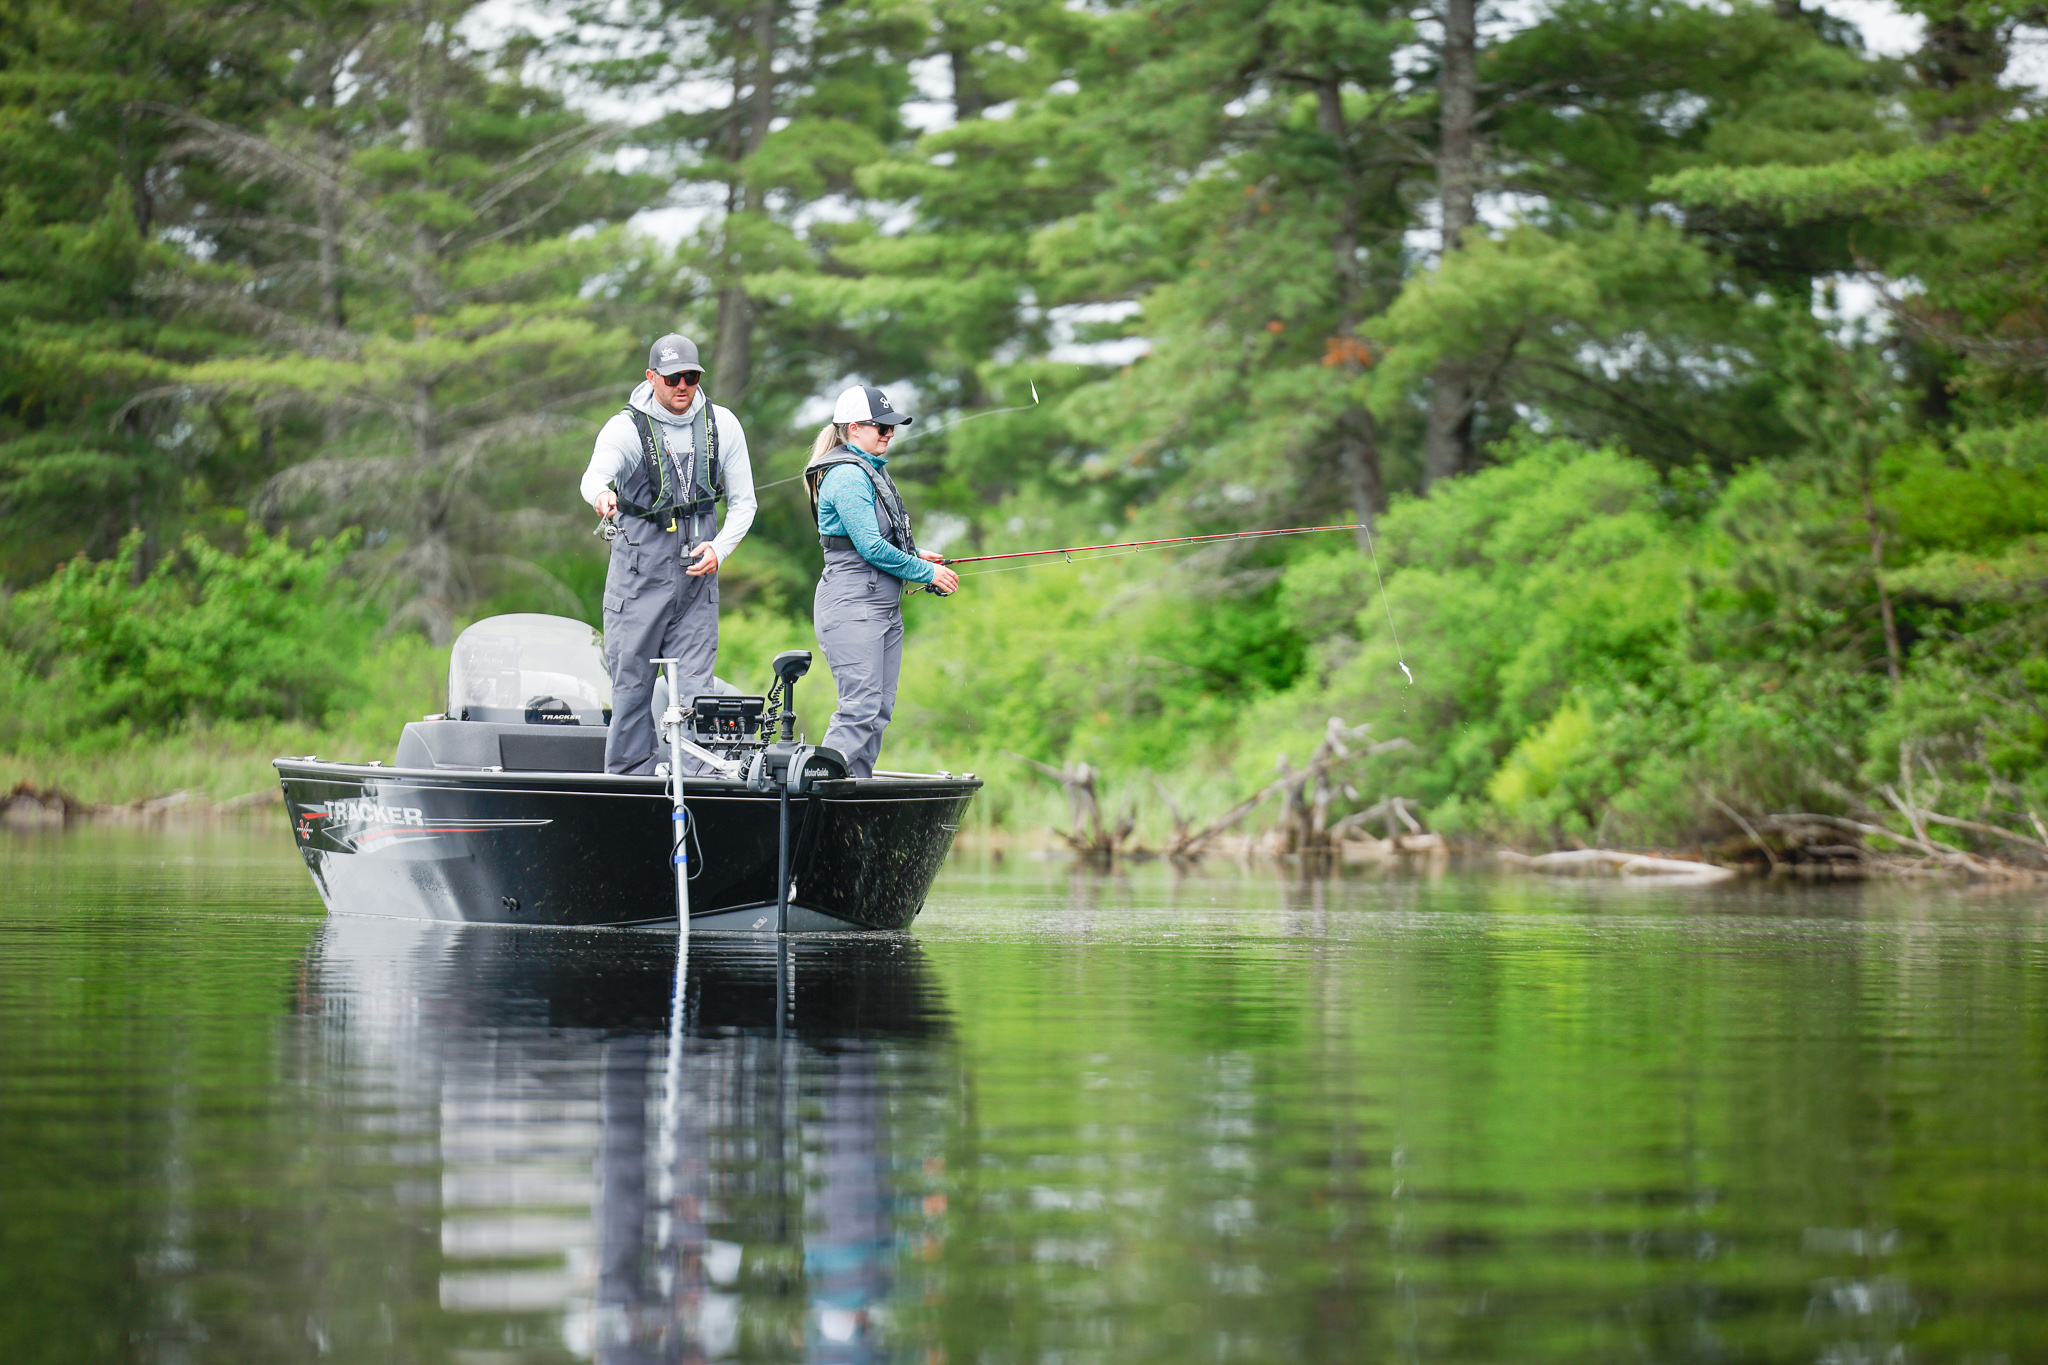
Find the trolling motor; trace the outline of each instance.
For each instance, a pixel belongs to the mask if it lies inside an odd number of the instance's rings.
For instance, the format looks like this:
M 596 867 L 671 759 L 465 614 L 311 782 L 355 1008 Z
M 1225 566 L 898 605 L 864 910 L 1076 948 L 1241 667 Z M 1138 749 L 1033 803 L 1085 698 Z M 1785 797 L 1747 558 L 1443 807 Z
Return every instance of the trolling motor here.
M 680 767 L 686 754 L 717 776 L 742 781 L 751 792 L 774 792 L 778 797 L 777 933 L 786 932 L 789 885 L 790 797 L 810 794 L 818 782 L 846 778 L 848 765 L 837 750 L 803 743 L 796 729 L 794 686 L 813 663 L 810 650 L 779 653 L 771 663 L 775 680 L 766 696 L 698 695 L 686 707 L 672 699 L 667 676 L 656 678 L 653 702 L 663 740 L 671 750 L 670 771 L 679 828 L 688 829 L 682 805 Z M 687 915 L 687 892 L 679 873 L 679 899 Z

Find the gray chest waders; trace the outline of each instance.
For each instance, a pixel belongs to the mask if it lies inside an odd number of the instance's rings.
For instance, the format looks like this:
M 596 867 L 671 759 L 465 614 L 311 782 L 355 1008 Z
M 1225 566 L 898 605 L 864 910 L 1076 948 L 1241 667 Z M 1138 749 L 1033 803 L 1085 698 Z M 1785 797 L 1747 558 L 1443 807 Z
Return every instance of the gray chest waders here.
M 605 765 L 610 772 L 650 772 L 658 757 L 654 718 L 647 713 L 654 680 L 653 659 L 672 659 L 678 694 L 684 699 L 709 689 L 718 645 L 718 575 L 691 577 L 684 572 L 684 554 L 703 538 L 704 520 L 723 491 L 716 424 L 707 401 L 693 417 L 693 458 L 688 462 L 689 488 L 679 494 L 680 473 L 644 412 L 627 410 L 641 442 L 642 460 L 623 471 L 614 486 L 619 499 L 619 536 L 613 541 L 604 597 L 604 636 L 613 679 L 613 718 Z
M 900 602 L 904 581 L 866 562 L 848 537 L 820 535 L 826 565 L 814 597 L 814 626 L 838 686 L 839 700 L 823 744 L 844 754 L 852 777 L 871 777 L 892 714 L 900 672 L 903 630 Z M 815 513 L 818 487 L 826 471 L 836 464 L 854 464 L 866 475 L 874 489 L 878 530 L 886 541 L 910 556 L 917 553 L 908 515 L 892 479 L 853 451 L 842 447 L 805 470 Z

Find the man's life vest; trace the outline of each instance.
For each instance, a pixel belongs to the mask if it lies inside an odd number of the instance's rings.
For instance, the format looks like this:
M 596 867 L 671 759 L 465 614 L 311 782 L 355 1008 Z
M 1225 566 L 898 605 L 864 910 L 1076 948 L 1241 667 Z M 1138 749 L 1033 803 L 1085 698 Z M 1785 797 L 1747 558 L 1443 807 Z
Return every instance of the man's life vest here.
M 625 410 L 639 437 L 642 457 L 639 467 L 627 467 L 616 484 L 620 512 L 665 524 L 665 529 L 674 529 L 676 519 L 710 512 L 725 493 L 722 464 L 718 453 L 718 423 L 711 419 L 711 404 L 707 397 L 691 419 L 693 453 L 689 490 L 675 488 L 674 465 L 665 456 L 648 415 L 631 406 Z
M 843 444 L 808 464 L 804 473 L 815 525 L 819 514 L 819 489 L 826 472 L 834 466 L 851 465 L 861 469 L 874 487 L 878 527 L 883 539 L 908 555 L 918 556 L 909 516 L 893 480 L 885 468 L 879 468 L 858 452 Z M 850 537 L 821 533 L 818 540 L 825 550 L 855 551 L 856 547 Z

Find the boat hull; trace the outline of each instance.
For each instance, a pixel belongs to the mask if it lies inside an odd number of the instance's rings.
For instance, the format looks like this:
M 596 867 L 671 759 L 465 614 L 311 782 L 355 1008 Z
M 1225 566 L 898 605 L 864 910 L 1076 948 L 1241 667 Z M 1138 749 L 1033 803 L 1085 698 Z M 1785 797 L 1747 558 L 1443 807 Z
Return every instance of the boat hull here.
M 293 834 L 329 910 L 420 919 L 567 927 L 672 924 L 677 912 L 670 843 L 676 826 L 665 781 L 608 774 L 424 770 L 285 759 L 276 761 Z M 779 799 L 728 780 L 692 781 L 685 787 L 692 837 L 690 898 L 692 931 L 896 930 L 915 919 L 979 781 L 971 777 L 917 777 L 827 781 L 789 802 L 792 896 L 781 926 L 775 917 Z

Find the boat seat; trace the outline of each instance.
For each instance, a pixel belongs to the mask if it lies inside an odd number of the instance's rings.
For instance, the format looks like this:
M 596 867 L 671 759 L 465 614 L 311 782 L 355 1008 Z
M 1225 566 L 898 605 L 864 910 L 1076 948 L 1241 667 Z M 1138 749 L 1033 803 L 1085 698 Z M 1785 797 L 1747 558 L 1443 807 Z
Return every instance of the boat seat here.
M 475 769 L 500 768 L 510 771 L 566 772 L 604 772 L 604 751 L 609 727 L 594 725 L 539 725 L 442 719 L 411 722 L 404 726 L 395 756 L 396 767 L 422 769 Z

